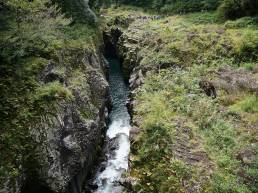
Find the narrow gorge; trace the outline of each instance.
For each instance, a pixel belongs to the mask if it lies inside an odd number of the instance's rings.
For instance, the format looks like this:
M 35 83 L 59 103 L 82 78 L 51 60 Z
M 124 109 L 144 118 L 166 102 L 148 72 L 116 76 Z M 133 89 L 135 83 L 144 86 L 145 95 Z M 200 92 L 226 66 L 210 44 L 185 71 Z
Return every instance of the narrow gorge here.
M 197 0 L 193 1 L 175 0 L 106 0 L 0 0 L 0 193 L 254 193 L 258 192 L 258 31 L 258 0 Z

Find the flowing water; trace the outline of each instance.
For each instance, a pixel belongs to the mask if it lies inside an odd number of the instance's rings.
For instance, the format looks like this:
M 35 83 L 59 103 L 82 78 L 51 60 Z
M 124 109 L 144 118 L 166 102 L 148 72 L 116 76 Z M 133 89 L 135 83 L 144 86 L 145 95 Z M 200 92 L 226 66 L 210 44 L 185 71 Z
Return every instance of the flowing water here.
M 130 150 L 129 132 L 130 130 L 130 117 L 127 110 L 126 106 L 126 102 L 128 95 L 128 88 L 124 81 L 120 66 L 119 60 L 114 58 L 110 59 L 107 59 L 110 67 L 109 74 L 109 81 L 110 85 L 112 102 L 113 106 L 112 110 L 109 116 L 111 121 L 109 127 L 107 131 L 107 137 L 108 143 L 115 142 L 116 146 L 115 146 L 114 150 L 112 149 L 106 154 L 107 160 L 103 162 L 104 166 L 104 171 L 101 167 L 96 175 L 95 182 L 98 186 L 98 188 L 94 193 L 117 193 L 121 192 L 121 187 L 117 185 L 117 181 L 121 179 L 122 174 L 128 169 L 128 157 Z

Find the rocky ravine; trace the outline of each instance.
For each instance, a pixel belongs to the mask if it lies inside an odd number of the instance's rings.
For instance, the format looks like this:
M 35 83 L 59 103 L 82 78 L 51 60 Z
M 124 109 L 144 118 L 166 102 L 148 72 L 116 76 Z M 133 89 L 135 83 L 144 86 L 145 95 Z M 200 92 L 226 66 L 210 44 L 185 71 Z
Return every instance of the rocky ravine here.
M 31 125 L 31 135 L 38 145 L 35 157 L 35 168 L 32 168 L 29 173 L 24 168 L 24 175 L 17 178 L 15 182 L 8 179 L 3 183 L 3 187 L 0 188 L 0 193 L 26 192 L 24 193 L 35 192 L 58 192 L 81 193 L 81 189 L 86 177 L 90 172 L 97 154 L 103 141 L 103 137 L 106 127 L 106 119 L 108 114 L 107 105 L 109 98 L 109 86 L 105 77 L 105 72 L 106 68 L 104 59 L 101 53 L 97 52 L 82 50 L 63 50 L 59 55 L 59 62 L 49 62 L 39 76 L 39 81 L 42 85 L 57 81 L 64 85 L 73 95 L 72 99 L 68 101 L 59 101 L 53 106 L 49 106 L 49 113 L 42 115 L 38 123 Z
M 137 30 L 141 31 L 137 27 L 140 21 L 145 23 L 152 19 L 151 17 L 143 15 L 130 15 L 125 18 L 121 16 L 117 16 L 108 21 L 106 27 L 103 31 L 103 35 L 104 41 L 106 48 L 106 53 L 109 55 L 117 55 L 121 61 L 122 65 L 122 69 L 125 79 L 125 80 L 129 82 L 130 94 L 130 98 L 127 104 L 128 109 L 131 116 L 133 115 L 134 91 L 140 86 L 144 83 L 144 75 L 148 69 L 145 69 L 144 66 L 140 66 L 141 61 L 143 58 L 139 52 L 141 47 L 142 49 L 145 45 L 143 40 L 147 37 L 141 37 L 137 35 Z

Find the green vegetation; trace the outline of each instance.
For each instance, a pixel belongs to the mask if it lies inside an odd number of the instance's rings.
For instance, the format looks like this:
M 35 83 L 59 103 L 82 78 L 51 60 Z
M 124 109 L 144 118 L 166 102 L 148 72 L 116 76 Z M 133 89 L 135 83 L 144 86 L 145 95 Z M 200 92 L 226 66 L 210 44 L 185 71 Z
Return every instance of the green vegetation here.
M 148 9 L 152 9 L 166 14 L 179 13 L 184 13 L 200 11 L 205 10 L 215 10 L 218 6 L 221 1 L 219 0 L 205 0 L 207 1 L 199 0 L 194 0 L 190 1 L 186 0 L 121 0 L 115 2 L 120 2 L 124 4 L 129 4 L 138 6 L 143 7 L 147 10 Z
M 62 82 L 56 81 L 44 84 L 40 77 L 45 67 L 51 63 L 57 65 L 59 70 L 56 73 L 63 77 L 68 76 L 71 70 L 77 69 L 81 71 L 81 66 L 75 64 L 75 57 L 86 52 L 93 52 L 99 42 L 98 32 L 96 28 L 86 23 L 82 24 L 64 16 L 57 5 L 53 4 L 51 0 L 36 0 L 32 1 L 22 0 L 8 0 L 0 2 L 0 96 L 1 100 L 0 105 L 0 118 L 1 122 L 0 133 L 0 148 L 1 152 L 0 161 L 0 182 L 7 177 L 11 178 L 20 176 L 21 170 L 32 168 L 35 164 L 36 148 L 37 144 L 32 138 L 30 133 L 32 128 L 38 124 L 42 115 L 53 114 L 58 104 L 65 101 L 74 101 L 73 90 L 77 87 L 67 88 Z
M 257 149 L 258 103 L 257 93 L 258 43 L 258 21 L 257 16 L 258 4 L 257 0 L 138 0 L 133 1 L 125 0 L 116 1 L 90 0 L 89 5 L 98 12 L 101 5 L 108 6 L 114 2 L 115 7 L 103 11 L 106 20 L 112 26 L 117 16 L 125 23 L 130 15 L 132 20 L 119 26 L 124 32 L 124 40 L 131 39 L 123 47 L 124 66 L 134 63 L 137 69 L 142 69 L 145 77 L 144 84 L 136 90 L 134 120 L 142 131 L 134 141 L 132 149 L 132 166 L 131 175 L 139 180 L 135 188 L 139 192 L 148 193 L 157 192 L 161 193 L 178 192 L 253 193 L 258 192 L 257 183 L 258 176 Z M 22 171 L 32 169 L 36 165 L 37 145 L 31 134 L 32 129 L 37 127 L 42 116 L 55 114 L 59 104 L 75 102 L 75 90 L 86 96 L 99 93 L 91 92 L 87 75 L 88 69 L 80 63 L 86 53 L 95 53 L 102 43 L 95 15 L 83 0 L 0 0 L 0 118 L 1 122 L 0 133 L 0 181 L 21 176 Z M 83 119 L 93 119 L 98 96 L 94 96 L 90 104 L 76 109 Z M 215 86 L 218 95 L 217 99 L 208 98 L 198 84 L 203 78 Z M 52 65 L 56 79 L 49 81 L 42 78 L 45 68 Z M 160 18 L 150 17 L 152 12 L 164 15 Z M 120 3 L 136 7 L 123 6 L 119 8 Z
M 137 57 L 142 58 L 136 67 L 147 71 L 144 84 L 136 90 L 134 121 L 142 130 L 133 143 L 132 152 L 132 170 L 130 174 L 138 180 L 135 189 L 140 192 L 187 192 L 191 189 L 195 192 L 238 193 L 253 193 L 258 191 L 256 183 L 257 177 L 257 136 L 256 125 L 258 120 L 257 107 L 257 96 L 245 88 L 253 84 L 257 85 L 257 56 L 258 34 L 256 18 L 246 17 L 233 21 L 220 22 L 216 13 L 207 12 L 173 16 L 144 22 L 136 19 L 124 33 L 124 46 L 120 49 L 124 52 L 125 61 L 131 61 L 135 57 L 129 50 L 137 50 Z M 218 98 L 212 100 L 199 88 L 199 82 L 202 77 L 216 85 Z M 121 8 L 116 8 L 115 11 L 110 9 L 108 15 L 124 17 L 131 14 Z M 250 82 L 246 81 L 243 86 L 241 82 L 236 85 L 229 79 L 240 80 L 250 78 Z M 251 151 L 253 157 L 241 154 L 245 151 Z M 132 42 L 132 38 L 141 43 L 141 47 Z M 131 11 L 132 16 L 138 14 Z M 238 68 L 248 69 L 243 71 Z M 140 11 L 138 15 L 143 15 Z M 240 77 L 239 73 L 244 73 Z
M 257 14 L 258 4 L 258 2 L 255 0 L 224 0 L 219 8 L 219 12 L 223 17 L 231 19 L 239 18 L 240 17 L 253 15 Z
M 133 150 L 134 158 L 132 175 L 140 179 L 137 189 L 146 192 L 185 192 L 186 188 L 181 181 L 191 181 L 188 183 L 198 184 L 202 187 L 201 192 L 257 192 L 257 187 L 254 182 L 257 176 L 257 165 L 249 165 L 243 167 L 239 160 L 235 157 L 240 149 L 248 147 L 256 142 L 254 130 L 247 130 L 248 125 L 235 125 L 239 116 L 242 116 L 240 111 L 238 111 L 238 116 L 230 115 L 230 110 L 223 112 L 220 111 L 221 106 L 218 100 L 211 101 L 208 97 L 204 97 L 197 86 L 199 66 L 193 66 L 190 68 L 182 71 L 172 70 L 164 70 L 157 74 L 152 74 L 148 75 L 145 84 L 138 92 L 137 97 L 137 101 L 140 105 L 136 107 L 136 117 L 144 121 L 140 126 L 144 131 L 139 135 Z M 214 172 L 211 177 L 210 184 L 199 181 L 203 176 L 208 175 L 200 171 L 209 163 L 201 162 L 202 165 L 193 165 L 183 162 L 184 167 L 192 167 L 193 169 L 186 168 L 187 174 L 181 174 L 181 168 L 174 168 L 170 160 L 179 159 L 173 152 L 177 146 L 175 141 L 179 134 L 176 132 L 182 132 L 176 127 L 189 127 L 191 133 L 190 137 L 191 141 L 201 141 L 203 147 L 211 159 L 209 164 L 214 164 L 213 168 Z M 250 97 L 239 104 L 243 111 L 252 113 L 257 111 L 257 98 Z M 178 125 L 179 120 L 184 120 L 183 125 Z M 243 170 L 244 176 L 239 175 L 239 170 Z M 254 171 L 250 173 L 247 171 Z
M 194 12 L 206 11 L 217 10 L 222 18 L 227 19 L 234 19 L 245 16 L 250 16 L 258 14 L 258 2 L 255 0 L 113 0 L 113 2 L 124 4 L 136 5 L 137 6 L 142 7 L 146 10 L 152 10 L 160 12 L 162 14 L 182 14 Z
M 232 109 L 238 111 L 242 111 L 252 113 L 257 113 L 258 111 L 258 98 L 256 96 L 252 95 L 251 96 L 247 96 L 242 100 L 238 102 L 232 106 Z

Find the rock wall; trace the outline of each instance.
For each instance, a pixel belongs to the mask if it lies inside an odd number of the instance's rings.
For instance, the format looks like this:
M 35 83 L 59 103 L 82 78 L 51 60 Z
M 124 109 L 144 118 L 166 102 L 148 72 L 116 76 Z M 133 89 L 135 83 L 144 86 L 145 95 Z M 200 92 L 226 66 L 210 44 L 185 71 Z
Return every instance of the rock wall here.
M 143 44 L 142 37 L 139 37 L 136 32 L 138 27 L 134 25 L 134 21 L 139 20 L 143 20 L 144 23 L 151 18 L 146 16 L 130 15 L 127 17 L 117 16 L 108 21 L 107 26 L 103 30 L 103 37 L 106 49 L 106 54 L 110 56 L 116 55 L 121 61 L 122 69 L 125 79 L 129 84 L 130 92 L 129 100 L 127 102 L 127 107 L 131 117 L 133 117 L 133 107 L 135 102 L 134 99 L 135 95 L 135 91 L 138 87 L 144 83 L 144 76 L 147 70 L 140 65 L 142 58 L 139 52 L 140 48 Z
M 47 189 L 50 192 L 58 192 L 81 193 L 83 184 L 93 165 L 97 154 L 101 147 L 106 126 L 106 120 L 108 113 L 106 105 L 109 99 L 109 87 L 105 77 L 105 63 L 101 53 L 95 53 L 77 50 L 73 51 L 67 51 L 67 53 L 62 53 L 64 58 L 67 58 L 67 55 L 71 56 L 69 65 L 60 70 L 60 64 L 49 63 L 40 76 L 40 81 L 44 84 L 54 81 L 58 81 L 65 85 L 72 93 L 74 97 L 71 101 L 67 102 L 63 101 L 56 104 L 55 110 L 41 116 L 41 120 L 35 127 L 30 130 L 33 137 L 38 143 L 38 156 L 35 161 L 40 165 L 35 170 L 34 176 L 27 175 L 27 182 L 23 191 L 27 193 L 32 192 L 43 192 L 43 189 Z

